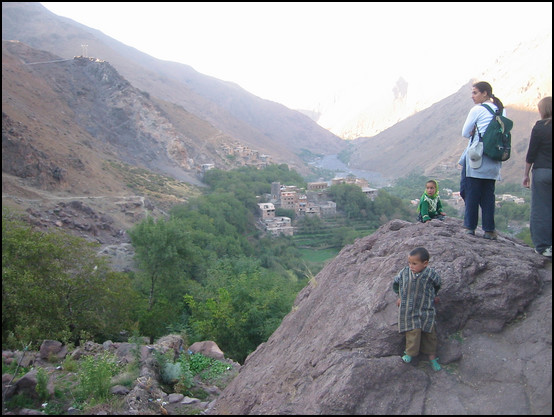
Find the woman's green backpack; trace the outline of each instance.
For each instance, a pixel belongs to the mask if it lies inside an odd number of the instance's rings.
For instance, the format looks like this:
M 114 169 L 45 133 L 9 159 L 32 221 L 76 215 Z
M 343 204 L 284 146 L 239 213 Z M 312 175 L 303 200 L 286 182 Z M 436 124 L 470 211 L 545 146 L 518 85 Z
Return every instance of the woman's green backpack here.
M 511 150 L 511 134 L 510 132 L 513 126 L 513 121 L 500 114 L 499 110 L 496 112 L 490 107 L 484 104 L 481 104 L 491 112 L 494 116 L 483 135 L 478 131 L 480 140 L 483 142 L 483 153 L 494 160 L 501 161 L 505 161 L 510 158 Z

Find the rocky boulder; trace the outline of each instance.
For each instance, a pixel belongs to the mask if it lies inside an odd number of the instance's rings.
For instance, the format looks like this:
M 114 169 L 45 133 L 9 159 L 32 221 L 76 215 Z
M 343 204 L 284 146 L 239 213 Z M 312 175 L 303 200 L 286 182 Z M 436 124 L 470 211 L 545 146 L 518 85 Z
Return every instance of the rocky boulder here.
M 247 358 L 239 374 L 227 387 L 207 412 L 215 414 L 552 414 L 552 340 L 551 263 L 519 240 L 501 235 L 496 242 L 464 234 L 461 220 L 449 218 L 442 222 L 415 223 L 393 220 L 367 236 L 346 247 L 299 293 L 292 309 L 269 339 Z M 444 370 L 435 373 L 424 356 L 410 365 L 402 363 L 400 356 L 404 347 L 404 337 L 398 333 L 396 297 L 392 289 L 392 279 L 407 263 L 408 253 L 417 246 L 425 246 L 431 254 L 430 265 L 441 274 L 442 282 L 437 309 L 438 354 Z
M 218 360 L 224 360 L 224 353 L 220 349 L 217 344 L 213 341 L 203 341 L 201 342 L 195 342 L 188 348 L 189 352 L 194 353 L 200 353 L 208 357 Z

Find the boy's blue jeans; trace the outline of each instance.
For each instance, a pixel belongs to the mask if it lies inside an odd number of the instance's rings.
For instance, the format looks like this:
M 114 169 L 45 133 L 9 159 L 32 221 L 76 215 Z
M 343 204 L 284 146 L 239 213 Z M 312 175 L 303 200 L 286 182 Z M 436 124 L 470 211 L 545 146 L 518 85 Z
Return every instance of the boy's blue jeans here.
M 482 229 L 486 232 L 491 232 L 495 230 L 495 223 L 494 219 L 495 207 L 495 184 L 496 180 L 475 178 L 471 177 L 465 177 L 465 204 L 464 225 L 467 229 L 474 230 L 477 228 L 479 216 L 479 207 L 481 207 L 482 217 Z

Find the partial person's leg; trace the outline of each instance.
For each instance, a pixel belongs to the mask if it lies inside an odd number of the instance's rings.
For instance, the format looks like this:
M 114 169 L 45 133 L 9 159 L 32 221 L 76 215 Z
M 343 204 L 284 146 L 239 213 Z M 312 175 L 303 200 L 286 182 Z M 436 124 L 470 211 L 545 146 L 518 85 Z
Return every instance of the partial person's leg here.
M 406 348 L 405 352 L 408 356 L 413 357 L 418 356 L 420 351 L 421 333 L 421 329 L 414 329 L 406 332 Z
M 465 184 L 465 200 L 464 223 L 464 227 L 470 231 L 474 231 L 477 227 L 478 221 L 480 198 L 481 198 L 480 181 L 479 179 L 470 177 L 466 177 Z
M 495 180 L 483 179 L 479 181 L 481 181 L 481 198 L 480 202 L 482 210 L 482 227 L 485 232 L 495 232 L 495 222 L 494 218 L 495 210 Z
M 466 175 L 465 158 L 462 165 L 462 167 L 460 181 L 460 197 L 465 201 L 466 180 Z
M 437 341 L 437 337 L 435 327 L 433 327 L 431 333 L 423 332 L 421 336 L 421 352 L 428 355 L 431 367 L 435 371 L 441 370 L 441 367 L 436 356 Z
M 534 245 L 537 252 L 542 253 L 547 248 L 552 246 L 552 169 L 532 169 L 531 194 L 530 234 Z
M 437 341 L 437 337 L 435 327 L 433 327 L 432 331 L 428 333 L 429 332 L 422 332 L 421 337 L 420 347 L 421 353 L 428 355 L 430 359 L 434 359 L 436 357 Z

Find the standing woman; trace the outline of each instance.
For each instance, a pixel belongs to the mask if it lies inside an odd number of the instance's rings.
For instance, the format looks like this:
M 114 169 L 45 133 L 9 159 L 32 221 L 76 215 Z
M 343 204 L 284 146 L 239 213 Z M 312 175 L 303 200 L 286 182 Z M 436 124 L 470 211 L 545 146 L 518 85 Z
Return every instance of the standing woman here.
M 527 188 L 531 187 L 531 203 L 530 226 L 531 237 L 537 253 L 552 258 L 552 252 L 552 97 L 548 96 L 539 101 L 538 108 L 541 118 L 535 125 L 532 130 L 527 154 L 522 186 Z M 532 180 L 530 181 L 529 174 L 532 166 Z
M 485 232 L 483 236 L 486 239 L 497 240 L 494 217 L 495 209 L 495 182 L 500 179 L 500 173 L 502 162 L 494 160 L 483 154 L 481 160 L 471 160 L 467 154 L 472 141 L 470 140 L 459 162 L 463 166 L 462 173 L 461 188 L 465 203 L 464 226 L 468 234 L 475 235 L 479 217 L 479 207 L 481 207 L 482 217 L 482 228 Z M 494 115 L 480 104 L 487 104 L 493 111 L 500 110 L 501 114 L 505 115 L 504 107 L 501 101 L 493 95 L 491 84 L 481 81 L 472 85 L 472 99 L 475 105 L 469 112 L 462 130 L 462 136 L 478 141 L 478 131 L 483 135 Z

